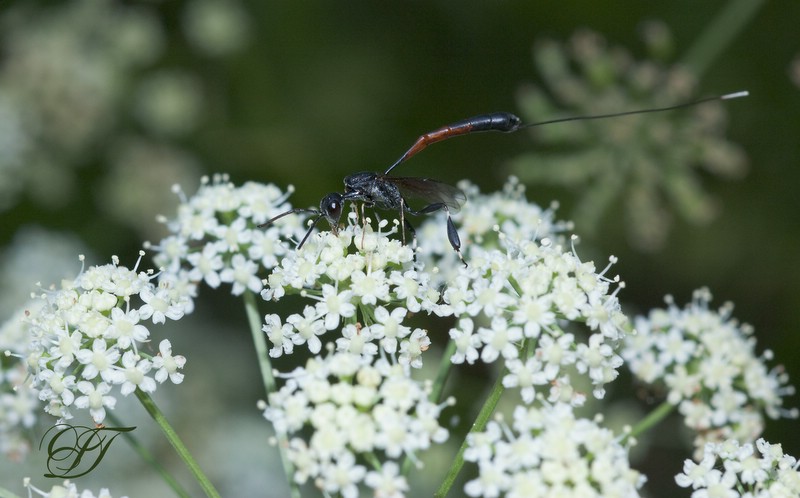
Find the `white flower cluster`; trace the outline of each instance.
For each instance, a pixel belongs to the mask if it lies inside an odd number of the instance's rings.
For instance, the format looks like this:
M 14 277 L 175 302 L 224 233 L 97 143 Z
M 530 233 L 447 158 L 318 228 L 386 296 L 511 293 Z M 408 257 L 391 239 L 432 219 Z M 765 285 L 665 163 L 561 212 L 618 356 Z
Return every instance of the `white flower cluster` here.
M 37 390 L 32 388 L 27 380 L 27 369 L 25 361 L 27 338 L 27 327 L 24 322 L 25 313 L 22 309 L 0 326 L 0 453 L 13 460 L 22 461 L 30 451 L 31 443 L 28 436 L 37 419 L 37 414 L 41 407 Z
M 414 420 L 387 414 L 374 415 L 383 398 L 355 402 L 355 412 L 350 392 L 364 390 L 352 371 L 331 384 L 329 362 L 347 361 L 376 375 L 375 386 L 395 385 L 395 373 L 403 372 L 403 385 L 410 386 L 406 366 L 419 367 L 430 342 L 426 331 L 403 323 L 409 315 L 420 312 L 459 319 L 449 334 L 457 346 L 452 363 L 504 360 L 509 371 L 503 384 L 521 388 L 524 400 L 533 402 L 539 385 L 548 387 L 551 400 L 580 404 L 586 398 L 574 387 L 574 372 L 590 379 L 596 397 L 602 397 L 604 384 L 614 379 L 622 360 L 615 352 L 626 321 L 617 300 L 618 280 L 606 277 L 610 265 L 598 273 L 592 263 L 581 262 L 574 251 L 540 236 L 549 235 L 558 240 L 565 225 L 554 221 L 552 210 L 544 211 L 524 200 L 523 189 L 512 179 L 501 194 L 482 196 L 472 187 L 474 212 L 465 217 L 467 238 L 474 240 L 463 247 L 468 266 L 461 265 L 443 233 L 418 233 L 421 237 L 443 241 L 440 247 L 422 240 L 417 260 L 411 245 L 400 242 L 398 222 L 380 221 L 375 232 L 370 220 L 360 220 L 353 212 L 337 234 L 326 232 L 310 237 L 301 249 L 287 253 L 267 278 L 262 298 L 276 301 L 294 293 L 307 301 L 302 310 L 283 319 L 277 314 L 266 315 L 263 329 L 270 341 L 272 358 L 293 353 L 297 345 L 306 345 L 312 354 L 322 351 L 325 333 L 336 331 L 328 347 L 337 350 L 324 360 L 313 360 L 307 368 L 291 374 L 280 395 L 271 396 L 265 414 L 283 433 L 294 433 L 310 425 L 313 433 L 308 441 L 295 437 L 290 445 L 299 483 L 311 478 L 326 492 L 355 493 L 357 482 L 369 483 L 371 473 L 356 463 L 361 453 L 382 449 L 391 460 L 401 453 L 410 454 L 440 440 L 430 434 L 435 429 L 443 440 L 446 434 L 435 421 L 441 408 L 424 400 L 423 389 L 405 387 L 394 392 L 391 403 L 403 403 L 402 413 L 431 412 L 421 439 Z M 393 448 L 376 436 L 388 419 L 397 429 L 394 439 L 425 444 Z M 344 381 L 347 404 L 330 403 L 332 386 L 340 386 Z M 314 417 L 320 403 L 310 401 L 322 388 L 325 417 Z M 336 413 L 340 404 L 347 414 L 357 413 L 365 421 L 357 423 Z M 384 465 L 384 482 L 399 486 L 389 465 Z M 367 427 L 370 434 L 349 441 L 347 433 Z M 347 455 L 341 457 L 322 446 L 333 444 Z M 442 227 L 434 217 L 422 225 Z M 334 463 L 346 466 L 347 472 L 335 468 Z M 317 371 L 325 380 L 312 380 Z
M 80 491 L 75 484 L 67 480 L 60 484 L 53 485 L 48 491 L 37 488 L 30 483 L 30 478 L 24 479 L 24 485 L 29 491 L 29 497 L 32 493 L 45 498 L 112 498 L 111 494 L 107 488 L 102 488 L 96 495 L 90 490 Z M 128 498 L 124 496 L 120 498 Z
M 572 374 L 573 369 L 590 379 L 595 397 L 604 397 L 604 385 L 615 379 L 623 359 L 615 353 L 625 334 L 623 327 L 627 320 L 621 311 L 616 294 L 621 287 L 617 280 L 604 276 L 616 258 L 598 274 L 593 263 L 580 261 L 574 251 L 568 252 L 546 239 L 540 242 L 526 241 L 516 244 L 505 241 L 506 249 L 493 249 L 471 259 L 469 268 L 464 269 L 444 290 L 443 297 L 458 320 L 456 327 L 450 330 L 450 338 L 456 342 L 457 350 L 451 359 L 454 363 L 475 362 L 478 358 L 488 363 L 503 357 L 510 372 L 504 379 L 505 387 L 519 387 L 524 401 L 530 403 L 534 400 L 536 387 L 549 385 L 549 401 L 563 400 L 579 406 L 586 397 L 574 389 Z M 530 349 L 525 356 L 520 354 L 520 344 L 529 339 Z
M 384 232 L 373 233 L 370 225 L 366 225 L 366 231 L 349 217 L 350 224 L 335 235 L 329 232 L 310 238 L 302 248 L 287 255 L 266 279 L 267 287 L 261 294 L 265 300 L 278 300 L 288 292 L 302 295 L 315 304 L 305 306 L 302 313 L 290 314 L 283 323 L 278 315 L 267 315 L 264 330 L 273 346 L 269 354 L 274 357 L 291 353 L 295 345 L 306 344 L 312 353 L 319 353 L 322 344 L 319 337 L 327 331 L 338 329 L 343 320 L 347 323 L 336 342 L 338 348 L 360 354 L 376 355 L 379 345 L 382 352 L 392 355 L 399 353 L 399 361 L 416 367 L 421 366 L 420 355 L 430 342 L 424 329 L 412 329 L 402 323 L 407 314 L 421 311 L 442 313 L 442 307 L 437 304 L 441 293 L 430 285 L 427 273 L 410 268 L 414 252 L 398 240 L 389 239 Z M 350 245 L 356 246 L 356 252 L 349 253 Z M 379 228 L 385 227 L 388 222 L 382 221 Z M 357 322 L 358 313 L 363 322 Z
M 224 175 L 215 175 L 212 180 L 204 176 L 201 188 L 189 199 L 176 187 L 182 199 L 175 220 L 164 221 L 171 234 L 154 247 L 158 252 L 153 261 L 165 270 L 161 278 L 194 284 L 203 281 L 214 289 L 222 283 L 231 284 L 233 295 L 240 295 L 246 291 L 259 292 L 262 288 L 262 281 L 257 275 L 260 271 L 274 267 L 280 258 L 293 250 L 281 239 L 302 236 L 304 231 L 298 217 L 290 216 L 266 228 L 256 227 L 290 207 L 285 201 L 288 196 L 273 185 L 249 182 L 240 187 L 233 186 Z
M 469 199 L 453 217 L 462 241 L 462 252 L 467 261 L 486 250 L 500 247 L 500 233 L 508 240 L 518 243 L 548 238 L 564 244 L 561 234 L 572 229 L 572 223 L 556 220 L 555 213 L 557 207 L 555 203 L 545 210 L 525 198 L 525 186 L 514 176 L 508 178 L 501 191 L 481 193 L 478 187 L 466 180 L 458 184 Z M 455 276 L 460 265 L 458 258 L 444 235 L 444 213 L 438 215 L 426 218 L 418 229 L 419 259 L 430 269 L 436 267 L 437 271 L 432 277 L 438 285 Z
M 780 444 L 771 444 L 760 438 L 754 443 L 741 444 L 735 440 L 730 440 L 720 443 L 708 443 L 704 446 L 702 458 L 699 464 L 687 459 L 684 464 L 683 473 L 676 475 L 675 480 L 679 486 L 693 489 L 692 498 L 720 497 L 733 498 L 752 498 L 793 497 L 800 496 L 800 476 L 798 459 L 784 454 Z
M 781 367 L 767 369 L 766 361 L 772 359 L 772 352 L 767 350 L 760 357 L 755 355 L 755 339 L 752 335 L 752 328 L 731 318 L 732 305 L 728 304 L 715 311 L 708 308 L 712 298 L 707 288 L 694 291 L 692 302 L 682 309 L 676 306 L 671 297 L 667 297 L 667 309 L 653 309 L 647 317 L 637 317 L 635 323 L 636 335 L 629 336 L 622 354 L 634 375 L 644 382 L 663 386 L 668 390 L 667 401 L 677 406 L 687 426 L 696 431 L 695 448 L 699 453 L 707 441 L 718 442 L 731 439 L 752 443 L 764 429 L 764 414 L 771 418 L 796 417 L 798 411 L 782 409 L 783 397 L 794 392 L 792 386 L 787 385 L 788 377 Z
M 44 304 L 27 318 L 31 343 L 27 363 L 32 375 L 33 387 L 39 391 L 39 398 L 46 403 L 45 411 L 62 419 L 73 418 L 72 408 L 87 409 L 95 423 L 101 423 L 106 415 L 106 409 L 113 409 L 117 401 L 111 390 L 117 386 L 121 395 L 127 395 L 138 389 L 147 392 L 155 392 L 157 385 L 169 379 L 174 383 L 182 383 L 183 375 L 178 371 L 185 365 L 185 357 L 172 355 L 170 341 L 160 341 L 158 354 L 153 356 L 140 350 L 141 345 L 149 341 L 150 331 L 144 322 L 165 323 L 166 319 L 177 320 L 187 312 L 189 298 L 179 290 L 164 283 L 156 287 L 149 274 L 119 266 L 115 257 L 112 264 L 87 268 L 73 281 L 63 281 L 61 289 L 45 291 L 38 297 Z
M 441 443 L 447 439 L 448 431 L 439 425 L 438 418 L 443 407 L 428 400 L 429 389 L 410 377 L 408 367 L 371 355 L 338 350 L 325 356 L 310 359 L 307 364 L 284 376 L 288 380 L 279 391 L 270 395 L 264 416 L 273 423 L 277 432 L 289 435 L 297 434 L 308 425 L 314 431 L 308 441 L 298 436 L 290 438 L 288 455 L 295 468 L 295 480 L 299 485 L 310 479 L 327 495 L 339 494 L 346 498 L 359 496 L 358 487 L 361 482 L 374 490 L 376 496 L 398 496 L 409 488 L 405 478 L 399 474 L 397 461 L 404 456 L 414 459 L 417 452 L 427 449 L 432 442 Z M 366 467 L 357 463 L 356 458 L 365 455 L 380 458 L 382 471 L 367 471 Z
M 512 426 L 508 427 L 502 420 L 489 422 L 485 431 L 467 436 L 468 447 L 464 453 L 465 460 L 477 463 L 479 476 L 466 484 L 465 491 L 468 496 L 523 498 L 541 496 L 618 497 L 636 497 L 645 480 L 644 476 L 629 467 L 627 451 L 610 430 L 601 427 L 593 420 L 576 418 L 571 405 L 565 403 L 545 404 L 541 407 L 516 407 Z

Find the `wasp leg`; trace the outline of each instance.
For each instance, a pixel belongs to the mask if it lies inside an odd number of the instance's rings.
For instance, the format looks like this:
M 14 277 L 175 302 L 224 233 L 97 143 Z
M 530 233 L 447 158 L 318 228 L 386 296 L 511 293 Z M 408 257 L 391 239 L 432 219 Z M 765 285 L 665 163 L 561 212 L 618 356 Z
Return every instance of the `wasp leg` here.
M 448 239 L 451 245 L 456 252 L 463 265 L 468 266 L 462 255 L 460 250 L 461 246 L 460 238 L 451 217 L 450 211 L 445 203 L 434 203 L 415 211 L 410 208 L 406 205 L 405 206 L 409 213 L 416 215 L 429 214 L 443 209 L 447 215 L 447 231 Z

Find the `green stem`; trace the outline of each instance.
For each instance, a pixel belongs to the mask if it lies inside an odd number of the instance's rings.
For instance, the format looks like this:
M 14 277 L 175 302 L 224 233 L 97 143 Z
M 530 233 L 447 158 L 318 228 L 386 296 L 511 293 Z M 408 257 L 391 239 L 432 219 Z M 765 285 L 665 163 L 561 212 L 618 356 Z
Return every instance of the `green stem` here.
M 252 292 L 246 291 L 243 295 L 248 322 L 254 344 L 263 382 L 266 392 L 268 401 L 269 394 L 277 392 L 277 385 L 272 370 L 266 342 L 266 335 L 262 329 L 262 321 L 257 306 L 255 296 Z M 289 446 L 287 436 L 276 431 L 277 445 L 285 475 L 293 498 L 300 498 L 300 491 L 295 482 L 293 465 L 289 460 L 286 451 Z
M 487 399 L 476 418 L 470 431 L 471 434 L 480 432 L 484 430 L 504 390 L 502 380 L 505 375 L 507 370 L 504 368 L 501 372 L 492 389 Z M 434 495 L 434 497 L 441 498 L 445 497 L 454 483 L 464 463 L 463 455 L 467 447 L 467 436 L 464 440 L 444 480 L 439 488 Z
M 450 357 L 455 353 L 456 347 L 456 342 L 450 339 L 447 344 L 446 348 L 442 355 L 436 377 L 433 384 L 431 392 L 428 397 L 431 402 L 436 403 L 440 402 L 443 389 L 449 374 L 451 365 Z M 412 461 L 407 455 L 403 462 L 401 473 L 406 476 L 410 472 Z
M 142 445 L 132 432 L 122 432 L 122 436 L 140 457 L 144 461 L 152 467 L 156 472 L 160 474 L 165 483 L 171 487 L 177 496 L 183 497 L 187 498 L 191 496 L 172 475 L 168 472 L 166 468 L 159 463 L 148 449 Z M 107 411 L 107 418 L 117 427 L 125 426 L 113 412 Z
M 694 44 L 687 52 L 682 61 L 683 65 L 687 66 L 699 80 L 711 64 L 719 55 L 738 35 L 767 0 L 731 0 L 723 10 L 707 27 Z
M 262 382 L 268 395 L 277 391 L 277 385 L 273 375 L 267 347 L 265 334 L 262 328 L 262 321 L 258 311 L 255 296 L 252 292 L 246 291 L 243 295 L 248 322 L 254 344 L 259 365 L 262 377 Z
M 442 355 L 436 377 L 433 384 L 429 399 L 432 402 L 437 403 L 441 401 L 442 392 L 450 371 L 452 364 L 450 359 L 455 352 L 457 347 L 454 340 L 450 340 L 447 344 L 446 348 Z
M 629 438 L 634 438 L 638 436 L 656 425 L 669 415 L 675 408 L 675 405 L 665 401 L 652 411 L 643 419 L 637 423 L 623 439 L 623 442 Z
M 200 468 L 194 458 L 180 439 L 175 431 L 168 422 L 163 414 L 148 394 L 137 388 L 134 392 L 145 409 L 160 427 L 170 443 L 187 466 L 205 493 L 210 498 L 219 498 L 220 496 L 209 480 Z

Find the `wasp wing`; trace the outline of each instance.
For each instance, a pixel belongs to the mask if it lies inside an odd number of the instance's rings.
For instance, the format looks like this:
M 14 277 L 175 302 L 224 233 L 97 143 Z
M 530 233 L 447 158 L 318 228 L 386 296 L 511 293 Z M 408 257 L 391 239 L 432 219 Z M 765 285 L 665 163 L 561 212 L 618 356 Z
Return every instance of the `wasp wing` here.
M 385 180 L 391 182 L 397 186 L 401 193 L 405 196 L 418 199 L 430 204 L 440 203 L 446 205 L 451 212 L 457 212 L 466 200 L 466 196 L 462 190 L 456 187 L 430 178 L 412 177 L 403 177 L 383 176 Z

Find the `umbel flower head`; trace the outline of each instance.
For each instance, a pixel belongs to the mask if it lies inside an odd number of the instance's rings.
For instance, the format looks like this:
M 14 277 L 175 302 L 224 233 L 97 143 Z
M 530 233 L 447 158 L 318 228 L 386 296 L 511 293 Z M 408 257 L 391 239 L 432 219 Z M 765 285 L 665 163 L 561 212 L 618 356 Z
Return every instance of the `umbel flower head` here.
M 500 192 L 482 195 L 474 185 L 461 182 L 469 200 L 454 219 L 465 241 L 463 252 L 470 265 L 466 270 L 459 266 L 452 252 L 433 229 L 441 230 L 442 220 L 434 218 L 425 221 L 418 232 L 426 237 L 420 242 L 422 259 L 431 273 L 431 279 L 442 288 L 443 305 L 438 308 L 439 314 L 451 314 L 458 319 L 449 333 L 456 346 L 456 353 L 450 358 L 453 363 L 493 362 L 501 356 L 510 370 L 503 383 L 509 388 L 520 388 L 524 402 L 532 402 L 538 389 L 548 389 L 551 402 L 560 399 L 580 404 L 585 396 L 574 387 L 575 374 L 588 377 L 598 398 L 603 396 L 603 385 L 614 379 L 623 360 L 616 354 L 627 318 L 622 314 L 617 296 L 622 284 L 617 278 L 607 276 L 616 257 L 598 271 L 593 262 L 582 262 L 565 233 L 573 224 L 555 219 L 555 204 L 546 210 L 525 199 L 524 186 L 511 176 Z M 519 352 L 522 344 L 527 344 L 524 355 Z
M 462 271 L 443 291 L 444 310 L 458 319 L 455 327 L 449 331 L 450 338 L 456 343 L 456 352 L 450 359 L 455 363 L 482 361 L 489 364 L 502 357 L 511 373 L 504 378 L 505 387 L 520 387 L 524 402 L 533 402 L 537 388 L 549 387 L 549 401 L 568 401 L 576 405 L 582 404 L 585 397 L 574 385 L 577 376 L 587 377 L 597 398 L 604 397 L 604 385 L 616 378 L 622 359 L 616 352 L 625 334 L 624 326 L 628 319 L 622 314 L 616 294 L 621 287 L 617 279 L 605 276 L 615 259 L 598 273 L 593 263 L 581 261 L 575 252 L 545 239 L 539 242 L 526 241 L 518 245 L 508 241 L 502 249 L 492 249 L 472 258 L 470 267 Z
M 581 121 L 533 128 L 538 143 L 536 152 L 525 153 L 512 161 L 513 171 L 526 183 L 548 183 L 581 190 L 574 218 L 583 229 L 593 229 L 616 202 L 622 200 L 631 243 L 643 250 L 661 247 L 673 214 L 695 224 L 707 223 L 715 216 L 716 207 L 712 199 L 704 193 L 697 177 L 698 169 L 727 178 L 740 176 L 746 166 L 741 148 L 724 138 L 725 115 L 722 103 L 712 102 L 684 110 L 643 114 L 621 118 Z M 531 123 L 566 116 L 599 115 L 632 110 L 671 106 L 695 99 L 696 79 L 686 68 L 659 62 L 659 53 L 670 36 L 662 24 L 651 24 L 645 27 L 645 35 L 656 43 L 649 43 L 650 58 L 637 62 L 626 49 L 608 45 L 601 35 L 587 30 L 576 32 L 568 42 L 543 41 L 534 46 L 534 60 L 544 87 L 530 85 L 520 91 L 518 102 L 525 121 Z
M 427 323 L 442 323 L 437 334 L 449 329 L 457 351 L 442 360 L 455 363 L 504 361 L 510 371 L 503 384 L 521 389 L 524 400 L 532 402 L 541 387 L 553 401 L 580 404 L 585 397 L 575 385 L 578 376 L 585 378 L 600 398 L 605 384 L 615 378 L 622 360 L 616 353 L 626 322 L 615 293 L 622 287 L 617 278 L 606 277 L 611 265 L 597 272 L 592 263 L 582 262 L 558 231 L 568 225 L 553 220 L 553 209 L 543 210 L 525 200 L 522 189 L 513 179 L 500 194 L 482 195 L 474 188 L 467 189 L 476 215 L 496 223 L 469 221 L 467 215 L 456 217 L 457 226 L 464 219 L 466 267 L 457 260 L 447 242 L 442 218 L 431 217 L 420 226 L 419 237 L 439 238 L 440 242 L 421 242 L 419 252 L 400 240 L 399 222 L 382 221 L 376 226 L 352 213 L 336 235 L 328 231 L 312 235 L 300 249 L 286 253 L 266 279 L 262 297 L 276 302 L 290 295 L 299 296 L 299 310 L 286 317 L 267 314 L 263 328 L 271 344 L 270 355 L 275 358 L 294 353 L 302 345 L 314 354 L 327 353 L 308 362 L 305 367 L 281 376 L 287 380 L 277 394 L 270 397 L 264 413 L 280 433 L 290 435 L 290 458 L 295 464 L 298 483 L 313 480 L 320 489 L 349 496 L 360 486 L 374 487 L 376 494 L 392 489 L 402 492 L 408 484 L 396 474 L 396 459 L 401 455 L 410 456 L 447 436 L 437 421 L 443 406 L 428 400 L 428 387 L 409 376 L 429 358 L 429 330 L 409 325 L 410 315 L 424 313 L 431 315 Z M 380 474 L 368 472 L 362 463 L 378 452 L 387 458 Z
M 700 289 L 694 292 L 692 301 L 683 308 L 677 307 L 672 298 L 667 296 L 667 309 L 654 309 L 646 317 L 640 316 L 635 319 L 636 335 L 628 336 L 622 354 L 634 375 L 643 382 L 655 385 L 667 391 L 667 401 L 677 406 L 687 426 L 696 432 L 695 447 L 697 453 L 702 452 L 706 442 L 720 442 L 730 439 L 751 443 L 762 433 L 765 423 L 764 418 L 797 417 L 797 410 L 782 409 L 783 397 L 794 393 L 794 388 L 788 384 L 788 377 L 781 366 L 769 369 L 765 363 L 774 355 L 768 350 L 758 357 L 755 351 L 756 342 L 750 326 L 739 323 L 731 317 L 733 307 L 729 302 L 718 310 L 708 309 L 712 296 L 708 289 Z
M 636 497 L 646 478 L 629 466 L 627 450 L 611 431 L 602 427 L 595 421 L 576 417 L 571 405 L 562 403 L 552 404 L 545 403 L 540 407 L 516 407 L 511 428 L 501 419 L 489 422 L 485 432 L 468 435 L 464 460 L 477 463 L 479 476 L 466 484 L 465 491 L 468 496 L 494 497 L 501 496 L 520 498 L 539 496 L 622 497 Z
M 402 490 L 407 488 L 406 478 L 395 474 L 391 480 L 385 473 L 370 472 L 357 461 L 357 457 L 366 455 L 379 458 L 383 466 L 396 465 L 404 455 L 415 459 L 417 453 L 428 448 L 433 443 L 442 443 L 448 438 L 448 431 L 439 425 L 438 418 L 445 405 L 428 401 L 429 387 L 411 378 L 409 367 L 372 355 L 341 350 L 308 361 L 305 367 L 298 368 L 283 376 L 287 382 L 278 392 L 270 395 L 264 416 L 274 424 L 276 431 L 291 436 L 288 455 L 295 467 L 295 479 L 300 485 L 310 479 L 325 493 L 339 493 L 345 497 L 357 497 L 359 483 L 375 489 L 376 496 L 393 496 L 385 492 L 390 489 Z M 309 428 L 313 431 L 309 439 L 301 437 L 302 431 Z
M 33 387 L 38 390 L 40 399 L 46 403 L 45 411 L 61 419 L 72 419 L 75 409 L 87 410 L 96 424 L 105 419 L 107 409 L 113 409 L 117 400 L 116 394 L 128 395 L 137 389 L 150 393 L 156 390 L 157 384 L 169 380 L 179 384 L 184 376 L 178 371 L 185 365 L 185 357 L 172 354 L 169 340 L 161 340 L 156 351 L 147 345 L 151 335 L 148 322 L 153 325 L 179 319 L 186 313 L 191 301 L 188 295 L 166 283 L 156 285 L 151 274 L 137 271 L 138 263 L 132 270 L 119 265 L 116 256 L 112 264 L 88 267 L 73 281 L 64 281 L 59 289 L 43 290 L 37 297 L 43 304 L 26 319 L 30 336 L 29 350 L 26 361 L 32 376 Z
M 462 252 L 467 261 L 473 257 L 473 251 L 484 252 L 490 248 L 501 248 L 500 233 L 504 240 L 519 244 L 525 241 L 539 241 L 546 239 L 565 246 L 569 241 L 564 234 L 573 228 L 573 223 L 556 219 L 557 202 L 552 203 L 547 209 L 525 199 L 525 186 L 514 176 L 510 176 L 499 191 L 483 194 L 478 186 L 464 179 L 458 185 L 469 199 L 453 217 L 463 243 Z M 443 212 L 425 219 L 417 230 L 419 249 L 417 255 L 418 260 L 424 263 L 435 283 L 440 286 L 455 277 L 459 268 L 457 255 L 443 236 L 445 224 Z
M 26 309 L 21 309 L 0 326 L 0 453 L 15 461 L 21 461 L 27 456 L 31 448 L 30 431 L 37 419 L 37 415 L 41 410 L 41 403 L 38 398 L 38 391 L 30 385 L 25 357 L 27 353 L 28 329 L 25 319 Z M 35 309 L 38 303 L 32 302 L 27 306 L 27 310 Z
M 793 497 L 800 496 L 800 473 L 798 469 L 799 463 L 795 457 L 784 454 L 780 444 L 770 444 L 761 437 L 754 443 L 741 444 L 734 439 L 718 443 L 705 443 L 699 464 L 687 459 L 684 464 L 683 471 L 675 476 L 676 483 L 681 487 L 693 489 L 692 498 L 718 497 Z
M 197 193 L 189 198 L 177 186 L 173 189 L 182 197 L 175 219 L 162 218 L 171 234 L 155 245 L 146 244 L 157 251 L 154 261 L 162 268 L 161 280 L 172 280 L 174 285 L 196 285 L 203 281 L 211 288 L 230 283 L 232 295 L 240 295 L 246 291 L 259 292 L 263 286 L 258 275 L 275 266 L 280 258 L 292 250 L 283 239 L 302 237 L 303 231 L 299 217 L 287 217 L 287 221 L 264 228 L 256 227 L 289 207 L 285 199 L 289 196 L 273 185 L 249 182 L 239 187 L 233 185 L 226 175 L 216 175 L 212 178 L 204 177 Z

